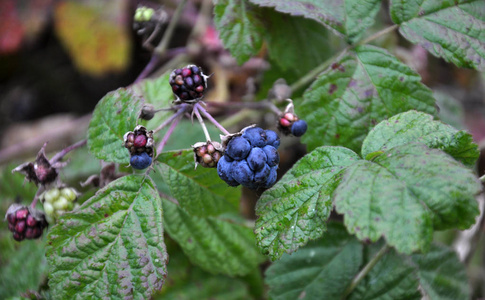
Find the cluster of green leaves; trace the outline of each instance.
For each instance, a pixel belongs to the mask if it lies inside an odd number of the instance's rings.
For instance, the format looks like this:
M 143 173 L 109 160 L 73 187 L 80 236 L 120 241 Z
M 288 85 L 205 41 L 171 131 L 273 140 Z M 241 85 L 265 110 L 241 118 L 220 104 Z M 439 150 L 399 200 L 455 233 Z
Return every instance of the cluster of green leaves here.
M 264 192 L 256 205 L 258 218 L 254 230 L 238 215 L 241 188 L 228 188 L 213 169 L 194 169 L 193 151 L 187 150 L 167 151 L 159 155 L 151 173 L 138 173 L 120 178 L 100 190 L 75 211 L 64 215 L 49 232 L 47 250 L 49 285 L 55 298 L 77 297 L 148 298 L 165 285 L 162 295 L 169 298 L 184 290 L 182 296 L 210 294 L 248 297 L 247 285 L 241 276 L 257 278 L 258 266 L 265 258 L 262 253 L 277 261 L 266 272 L 271 297 L 278 299 L 332 299 L 346 296 L 355 299 L 442 297 L 447 294 L 466 299 L 468 292 L 463 268 L 451 250 L 431 243 L 434 230 L 470 227 L 479 212 L 475 198 L 481 187 L 470 167 L 474 165 L 478 151 L 469 134 L 438 121 L 433 94 L 422 82 L 418 74 L 383 48 L 359 44 L 380 9 L 381 1 L 215 0 L 215 22 L 224 43 L 239 63 L 245 62 L 266 44 L 271 62 L 284 72 L 290 71 L 302 77 L 319 62 L 327 67 L 295 103 L 299 115 L 309 123 L 309 130 L 303 139 L 310 152 L 293 166 L 274 187 Z M 406 39 L 459 66 L 485 69 L 485 37 L 481 33 L 485 23 L 485 3 L 481 1 L 451 1 L 423 0 L 414 2 L 390 1 L 390 11 L 394 26 Z M 94 156 L 107 162 L 129 163 L 128 152 L 122 146 L 122 136 L 141 122 L 152 129 L 168 116 L 163 113 L 147 123 L 138 119 L 142 104 L 151 103 L 158 107 L 167 106 L 172 98 L 166 75 L 111 92 L 100 101 L 94 112 L 88 133 L 88 148 Z M 165 243 L 168 237 L 177 244 L 174 256 L 182 255 L 181 270 L 196 269 L 193 275 L 174 273 L 172 278 L 183 283 L 166 284 L 168 254 Z M 329 55 L 321 49 L 330 38 L 327 29 L 349 43 L 335 60 L 324 62 Z M 363 266 L 374 259 L 376 252 L 380 259 L 364 279 L 353 286 L 353 280 Z M 345 217 L 343 224 L 327 223 L 333 208 Z M 214 282 L 226 282 L 233 287 L 226 290 Z M 392 250 L 378 250 L 383 245 L 393 246 Z M 190 280 L 201 283 L 200 288 L 189 284 Z

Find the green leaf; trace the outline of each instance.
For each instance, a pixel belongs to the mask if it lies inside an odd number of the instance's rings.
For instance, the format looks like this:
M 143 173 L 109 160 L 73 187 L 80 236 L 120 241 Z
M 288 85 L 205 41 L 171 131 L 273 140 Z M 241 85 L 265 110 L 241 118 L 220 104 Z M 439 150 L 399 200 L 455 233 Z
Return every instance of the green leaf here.
M 167 238 L 167 247 L 170 254 L 170 260 L 168 264 L 168 274 L 166 282 L 161 292 L 153 297 L 154 300 L 165 300 L 169 299 L 184 300 L 190 300 L 194 299 L 201 300 L 228 300 L 251 299 L 248 288 L 240 278 L 232 278 L 221 275 L 214 275 L 204 271 L 194 265 L 190 264 L 189 260 L 183 253 L 179 247 L 171 247 L 171 244 L 176 245 Z
M 262 37 L 264 29 L 261 23 L 258 8 L 251 4 L 245 0 L 214 0 L 214 20 L 215 26 L 224 45 L 236 59 L 239 64 L 243 63 L 253 56 L 257 54 L 261 48 L 263 39 Z
M 156 109 L 166 108 L 170 107 L 174 98 L 172 90 L 169 81 L 170 71 L 156 78 L 145 79 L 133 85 L 132 88 L 136 94 L 143 98 L 144 103 L 151 104 Z M 156 128 L 165 120 L 173 114 L 173 111 L 158 111 L 150 121 L 143 121 L 147 130 L 152 130 Z
M 104 160 L 108 162 L 112 162 L 129 164 L 129 152 L 123 145 L 123 136 L 127 131 L 132 131 L 137 124 L 137 120 L 142 106 L 142 101 L 129 89 L 122 88 L 109 93 L 100 100 L 95 109 L 88 130 L 88 147 L 90 151 L 96 158 Z
M 225 212 L 238 212 L 240 193 L 240 188 L 236 188 L 230 187 L 218 177 L 216 169 L 199 167 L 195 170 L 194 158 L 194 154 L 192 150 L 181 150 L 162 153 L 158 158 L 159 163 L 155 168 L 158 174 L 162 179 L 166 186 L 170 195 L 177 200 L 184 209 L 192 215 L 204 217 L 211 215 L 218 215 Z
M 472 171 L 453 159 L 442 151 L 428 148 L 423 144 L 413 143 L 393 148 L 374 158 L 373 162 L 367 161 L 359 161 L 346 169 L 341 183 L 334 193 L 334 203 L 338 212 L 344 214 L 345 223 L 349 231 L 362 240 L 376 241 L 383 235 L 389 244 L 393 246 L 400 252 L 408 254 L 417 250 L 428 250 L 432 237 L 433 229 L 457 228 L 463 229 L 472 225 L 479 212 L 475 196 L 481 190 L 481 186 Z
M 245 275 L 252 271 L 260 263 L 264 260 L 255 244 L 254 234 L 251 228 L 224 219 L 213 217 L 209 217 L 203 218 L 189 215 L 185 210 L 166 199 L 163 203 L 163 207 L 165 211 L 164 226 L 169 234 L 181 247 L 192 263 L 199 266 L 205 270 L 214 274 L 239 275 Z
M 389 249 L 384 255 L 356 287 L 354 291 L 349 296 L 349 300 L 371 300 L 404 299 L 409 300 L 413 299 L 420 300 L 422 297 L 418 289 L 419 285 L 418 279 L 416 275 L 416 268 L 411 265 L 407 262 L 407 257 L 397 254 L 393 249 Z M 369 247 L 364 250 L 364 261 L 368 261 L 373 258 L 383 243 L 379 243 Z
M 274 7 L 277 11 L 295 16 L 300 16 L 317 21 L 332 30 L 337 34 L 344 36 L 348 42 L 355 42 L 362 36 L 366 29 L 373 25 L 375 17 L 380 8 L 381 0 L 371 0 L 367 1 L 353 0 L 281 0 L 277 1 L 267 0 L 249 0 L 253 3 L 262 6 Z
M 146 176 L 129 175 L 112 182 L 87 201 L 79 208 L 62 216 L 58 224 L 51 229 L 48 236 L 49 240 L 46 255 L 50 266 L 49 283 L 54 299 L 65 299 L 75 297 L 75 299 L 96 298 L 148 298 L 156 291 L 161 289 L 166 275 L 166 265 L 168 258 L 163 240 L 161 199 L 151 180 Z
M 403 1 L 391 0 L 390 12 L 393 22 L 400 25 L 399 31 L 408 40 L 425 48 L 432 54 L 455 64 L 460 67 L 467 67 L 485 70 L 485 31 L 485 2 L 481 0 L 463 0 L 449 1 L 435 0 Z
M 470 288 L 465 267 L 458 259 L 456 253 L 452 250 L 443 246 L 433 245 L 428 253 L 424 254 L 416 254 L 411 257 L 416 267 L 420 285 L 420 289 L 428 300 L 440 300 L 447 299 L 451 300 L 458 299 L 470 299 Z
M 361 46 L 348 53 L 320 75 L 305 93 L 303 102 L 296 106 L 298 115 L 308 122 L 308 132 L 301 138 L 310 150 L 322 145 L 343 145 L 355 151 L 359 151 L 363 140 L 371 128 L 379 122 L 396 114 L 413 109 L 435 114 L 434 99 L 430 90 L 420 82 L 420 76 L 385 50 L 371 46 Z
M 255 229 L 258 245 L 266 255 L 270 256 L 272 260 L 276 260 L 284 253 L 292 253 L 311 239 L 316 239 L 322 236 L 326 229 L 326 222 L 332 209 L 331 195 L 339 182 L 338 174 L 347 166 L 358 160 L 359 156 L 350 150 L 342 147 L 320 147 L 311 152 L 295 164 L 281 179 L 275 186 L 263 193 L 256 206 L 256 213 L 259 217 L 255 225 Z
M 438 106 L 439 116 L 440 120 L 458 129 L 465 129 L 466 127 L 464 121 L 464 111 L 462 103 L 453 97 L 445 90 L 434 90 L 434 96 Z
M 301 77 L 327 59 L 332 55 L 332 47 L 329 47 L 329 40 L 327 30 L 314 20 L 291 16 L 279 13 L 269 9 L 263 11 L 265 15 L 265 38 L 267 42 L 270 59 L 279 65 L 283 71 L 290 71 Z
M 343 292 L 350 283 L 362 264 L 362 246 L 356 239 L 349 235 L 341 224 L 332 222 L 328 224 L 328 230 L 324 238 L 309 244 L 292 255 L 285 254 L 280 260 L 272 264 L 266 271 L 266 279 L 270 289 L 269 296 L 273 299 L 340 299 Z
M 423 143 L 431 148 L 436 148 L 442 150 L 469 167 L 474 167 L 479 155 L 478 147 L 473 141 L 473 137 L 465 131 L 459 131 L 454 128 L 439 121 L 434 121 L 432 116 L 421 112 L 413 111 L 409 111 L 392 117 L 387 120 L 380 123 L 370 131 L 363 143 L 362 150 L 362 156 L 365 157 L 370 153 L 380 150 L 384 151 L 391 148 L 409 143 L 416 142 Z
M 45 242 L 25 241 L 17 248 L 15 252 L 8 256 L 8 263 L 1 266 L 0 281 L 0 295 L 2 299 L 15 296 L 19 296 L 29 290 L 37 290 L 44 279 L 44 274 L 47 270 L 47 266 L 44 255 Z M 6 259 L 6 252 L 2 248 L 2 259 Z M 8 238 L 11 239 L 11 234 L 8 230 Z

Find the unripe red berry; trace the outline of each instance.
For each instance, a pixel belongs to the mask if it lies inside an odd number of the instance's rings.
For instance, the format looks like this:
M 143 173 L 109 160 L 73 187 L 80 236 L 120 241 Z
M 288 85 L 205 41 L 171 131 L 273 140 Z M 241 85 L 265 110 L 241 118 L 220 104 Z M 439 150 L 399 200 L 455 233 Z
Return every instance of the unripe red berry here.
M 29 214 L 27 217 L 26 222 L 27 226 L 32 227 L 36 226 L 37 224 L 37 222 L 33 216 Z
M 137 136 L 136 136 L 133 143 L 135 147 L 140 148 L 145 146 L 147 141 L 147 139 L 145 135 L 141 134 Z
M 16 213 L 16 218 L 17 220 L 24 219 L 26 218 L 29 213 L 27 208 L 21 208 L 23 209 L 19 209 Z
M 15 231 L 19 233 L 23 233 L 25 230 L 26 226 L 26 222 L 22 220 L 23 221 L 18 221 L 15 226 Z
M 291 123 L 288 119 L 284 118 L 281 118 L 279 122 L 282 127 L 288 127 L 292 124 Z
M 187 77 L 191 75 L 192 75 L 192 71 L 190 69 L 186 68 L 185 67 L 182 71 L 182 75 L 183 77 Z

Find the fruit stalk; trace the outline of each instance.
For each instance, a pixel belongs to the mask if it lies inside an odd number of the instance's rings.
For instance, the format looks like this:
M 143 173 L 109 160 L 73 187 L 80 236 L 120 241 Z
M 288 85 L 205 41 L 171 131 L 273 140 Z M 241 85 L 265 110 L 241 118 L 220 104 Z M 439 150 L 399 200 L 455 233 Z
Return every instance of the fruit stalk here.
M 219 123 L 211 115 L 198 103 L 197 102 L 194 106 L 194 110 L 196 109 L 222 132 L 226 135 L 228 135 L 231 133 L 228 131 Z

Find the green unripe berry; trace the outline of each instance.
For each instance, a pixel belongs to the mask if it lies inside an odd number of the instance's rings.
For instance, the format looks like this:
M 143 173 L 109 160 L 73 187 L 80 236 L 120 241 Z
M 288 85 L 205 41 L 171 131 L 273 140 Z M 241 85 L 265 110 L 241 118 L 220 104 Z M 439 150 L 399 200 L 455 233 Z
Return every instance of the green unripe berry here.
M 72 202 L 70 202 L 64 197 L 60 197 L 53 203 L 53 207 L 57 210 L 65 210 L 69 209 L 69 204 Z
M 51 203 L 51 204 L 55 202 L 60 195 L 60 193 L 59 189 L 55 188 L 54 188 L 47 191 L 43 194 L 45 202 Z
M 73 202 L 77 197 L 75 190 L 71 188 L 63 188 L 61 191 L 61 195 L 65 198 L 70 202 Z
M 146 22 L 150 21 L 155 12 L 155 10 L 151 8 L 145 7 L 140 7 L 136 9 L 134 17 L 134 21 L 139 22 Z
M 50 203 L 46 202 L 43 205 L 45 214 L 48 215 L 53 215 L 54 211 L 54 207 Z

